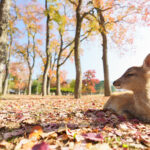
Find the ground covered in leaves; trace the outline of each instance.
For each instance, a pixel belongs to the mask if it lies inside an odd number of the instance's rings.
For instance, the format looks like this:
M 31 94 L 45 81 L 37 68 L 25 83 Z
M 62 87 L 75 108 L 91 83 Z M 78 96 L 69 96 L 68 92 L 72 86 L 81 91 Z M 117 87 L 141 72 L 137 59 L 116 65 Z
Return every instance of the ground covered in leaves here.
M 44 97 L 38 96 L 18 96 L 14 95 L 10 96 L 2 97 L 0 101 L 0 150 L 68 150 L 105 150 L 114 149 L 118 150 L 135 149 L 150 149 L 150 124 L 146 124 L 139 121 L 137 119 L 127 120 L 122 116 L 118 116 L 110 111 L 103 111 L 102 108 L 108 97 L 96 96 L 84 96 L 80 99 L 77 100 L 70 96 L 59 97 L 53 96 Z

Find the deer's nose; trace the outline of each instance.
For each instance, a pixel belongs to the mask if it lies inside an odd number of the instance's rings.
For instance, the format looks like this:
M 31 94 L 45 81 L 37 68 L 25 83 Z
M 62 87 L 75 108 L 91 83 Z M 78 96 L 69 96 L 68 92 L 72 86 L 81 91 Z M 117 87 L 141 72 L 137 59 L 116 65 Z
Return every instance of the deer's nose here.
M 113 82 L 113 85 L 116 86 L 120 86 L 120 82 L 117 80 Z

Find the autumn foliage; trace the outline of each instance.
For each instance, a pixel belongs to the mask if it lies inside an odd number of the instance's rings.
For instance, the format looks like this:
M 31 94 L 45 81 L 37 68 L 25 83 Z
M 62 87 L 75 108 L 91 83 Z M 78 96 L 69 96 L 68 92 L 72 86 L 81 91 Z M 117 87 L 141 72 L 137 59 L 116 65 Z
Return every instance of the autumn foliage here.
M 95 72 L 96 74 L 95 70 L 89 70 L 85 72 L 83 77 L 82 86 L 82 92 L 85 94 L 95 93 L 96 92 L 95 85 L 96 84 L 100 82 L 99 80 L 95 78 Z
M 150 0 L 44 0 L 1 0 L 0 4 L 0 100 L 0 149 L 9 150 L 52 150 L 56 149 L 87 150 L 104 150 L 117 149 L 121 150 L 136 149 L 150 149 L 150 125 L 134 118 L 130 119 L 118 115 L 108 110 L 103 110 L 103 106 L 106 102 L 108 97 L 97 95 L 98 87 L 105 95 L 110 96 L 109 63 L 112 63 L 107 56 L 108 52 L 112 49 L 117 49 L 120 54 L 130 51 L 134 42 L 136 30 L 138 28 L 150 27 Z M 92 44 L 92 52 L 95 53 L 95 45 L 91 41 L 93 40 L 101 45 L 97 47 L 102 55 L 103 69 L 99 72 L 104 74 L 104 81 L 100 81 L 96 75 L 96 71 L 90 69 L 82 74 L 83 63 L 89 61 L 87 57 L 85 62 L 81 61 L 83 55 L 87 53 L 89 44 Z M 67 76 L 70 68 L 64 67 L 67 61 L 75 64 L 75 70 L 76 76 L 74 79 L 74 71 L 69 80 Z M 3 2 L 7 3 L 7 7 L 4 7 Z M 89 63 L 96 65 L 95 61 Z M 23 94 L 21 95 L 11 95 L 12 94 Z M 3 96 L 1 94 L 4 90 Z M 83 96 L 81 99 L 81 92 Z M 61 94 L 66 96 L 59 96 Z
M 131 46 L 134 42 L 134 32 L 137 26 L 149 26 L 150 19 L 149 0 L 144 0 L 140 1 L 136 0 L 131 1 L 129 0 L 65 0 L 61 1 L 55 0 L 45 0 L 45 2 L 36 0 L 31 0 L 27 2 L 21 1 L 13 1 L 10 10 L 10 16 L 8 30 L 8 47 L 4 65 L 5 71 L 4 75 L 0 72 L 0 79 L 4 80 L 3 85 L 5 88 L 5 95 L 11 88 L 8 81 L 12 75 L 19 79 L 18 75 L 11 73 L 16 70 L 12 70 L 10 64 L 24 62 L 23 66 L 27 69 L 25 80 L 14 81 L 15 89 L 24 89 L 27 83 L 28 94 L 32 94 L 32 80 L 43 77 L 44 82 L 40 83 L 45 86 L 45 94 L 50 94 L 48 93 L 51 83 L 52 87 L 56 86 L 58 94 L 61 88 L 61 83 L 66 82 L 67 78 L 67 69 L 63 71 L 63 65 L 68 61 L 75 63 L 77 76 L 75 82 L 75 92 L 76 98 L 81 96 L 81 92 L 82 74 L 80 56 L 86 53 L 84 46 L 86 40 L 100 39 L 97 42 L 103 45 L 99 48 L 103 55 L 104 81 L 104 89 L 105 91 L 109 90 L 109 71 L 107 53 L 111 48 L 119 48 L 121 54 L 126 52 L 131 49 Z M 91 77 L 89 82 L 87 75 L 83 80 L 83 93 L 87 93 L 96 92 L 93 85 L 97 82 L 95 77 Z M 24 70 L 20 64 L 20 70 Z M 110 91 L 107 93 L 110 94 Z
M 28 68 L 23 64 L 25 63 L 17 62 L 13 62 L 15 63 L 11 63 L 10 66 L 10 70 L 11 82 L 15 83 L 13 84 L 14 85 L 10 84 L 11 88 L 10 86 L 11 89 L 16 89 L 18 92 L 19 94 L 20 90 L 23 90 L 24 91 L 27 86 L 28 76 L 28 72 L 29 74 Z

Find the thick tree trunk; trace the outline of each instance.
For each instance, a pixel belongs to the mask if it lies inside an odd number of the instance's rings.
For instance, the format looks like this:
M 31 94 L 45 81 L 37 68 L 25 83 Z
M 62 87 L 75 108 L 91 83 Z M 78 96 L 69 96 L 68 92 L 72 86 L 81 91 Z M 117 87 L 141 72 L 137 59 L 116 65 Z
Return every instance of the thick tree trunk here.
M 0 69 L 3 69 L 4 60 L 6 59 L 6 52 L 8 45 L 8 27 L 9 13 L 11 4 L 11 0 L 1 0 L 0 3 Z M 0 70 L 0 92 L 2 92 L 2 79 L 3 77 L 2 70 Z
M 50 77 L 48 75 L 47 80 L 47 95 L 50 95 Z
M 61 95 L 61 91 L 60 80 L 60 68 L 61 67 L 57 66 L 56 75 L 56 95 Z
M 27 94 L 30 95 L 31 95 L 32 82 L 32 71 L 30 71 L 29 76 L 28 83 L 28 87 Z
M 9 23 L 8 24 L 9 17 L 9 13 L 11 4 L 11 0 L 1 0 L 0 3 L 0 63 L 5 60 L 6 55 L 6 51 L 8 42 L 8 34 L 7 36 L 8 31 L 8 27 Z
M 42 96 L 48 95 L 47 94 L 47 78 L 48 72 L 50 65 L 50 61 L 51 55 L 49 50 L 50 42 L 49 36 L 50 32 L 49 24 L 50 22 L 50 18 L 49 14 L 47 14 L 46 29 L 46 63 L 44 69 L 43 77 L 42 88 Z M 48 10 L 48 5 L 47 2 L 48 4 L 47 0 L 45 0 L 45 10 Z
M 103 45 L 102 43 L 103 47 L 103 54 L 102 59 L 103 63 L 104 77 L 104 92 L 105 96 L 110 96 L 111 92 L 110 88 L 109 77 L 108 65 L 107 54 L 107 38 L 106 34 L 102 32 L 101 35 L 102 35 Z
M 76 74 L 75 89 L 74 97 L 76 98 L 80 98 L 81 97 L 82 81 L 81 65 L 80 58 L 80 53 L 79 49 L 80 41 L 81 25 L 82 20 L 81 19 L 80 13 L 82 1 L 83 0 L 79 0 L 79 2 L 78 6 L 76 10 L 76 28 L 75 41 L 74 56 L 75 62 Z

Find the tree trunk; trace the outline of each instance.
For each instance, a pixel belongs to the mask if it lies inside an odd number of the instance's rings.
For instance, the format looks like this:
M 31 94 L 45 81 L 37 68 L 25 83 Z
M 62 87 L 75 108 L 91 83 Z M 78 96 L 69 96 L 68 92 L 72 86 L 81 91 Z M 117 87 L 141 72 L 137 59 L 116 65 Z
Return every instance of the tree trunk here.
M 20 95 L 21 94 L 20 87 L 18 90 L 18 95 Z
M 11 4 L 11 0 L 1 0 L 0 3 L 0 69 L 4 68 L 3 67 L 4 60 L 6 59 L 6 52 L 8 45 L 8 30 L 9 22 L 8 24 L 9 17 L 9 13 Z M 3 77 L 2 70 L 0 70 L 0 92 L 2 92 L 2 80 L 1 80 Z
M 47 94 L 47 78 L 48 72 L 50 65 L 50 61 L 51 55 L 49 50 L 50 42 L 49 36 L 50 32 L 49 25 L 50 21 L 50 17 L 48 13 L 47 15 L 46 28 L 46 63 L 44 69 L 43 77 L 42 88 L 42 96 L 48 95 Z M 47 2 L 48 4 L 47 0 L 45 0 L 45 9 L 48 10 L 48 7 L 47 4 L 48 6 Z
M 3 90 L 2 94 L 5 95 L 7 94 L 8 84 L 9 70 L 8 65 L 6 65 L 6 71 L 3 84 Z
M 80 58 L 80 53 L 79 49 L 80 41 L 81 25 L 82 20 L 81 19 L 80 12 L 81 8 L 82 0 L 79 0 L 79 2 L 78 6 L 76 10 L 76 26 L 75 41 L 74 56 L 75 62 L 76 74 L 75 89 L 74 97 L 76 98 L 80 98 L 81 97 L 82 81 L 81 65 Z
M 2 93 L 3 85 L 3 74 L 2 69 L 3 71 L 4 66 L 1 62 L 0 65 L 0 95 Z
M 56 85 L 57 83 L 56 88 L 56 95 L 61 95 L 61 91 L 60 80 L 60 68 L 61 67 L 57 66 L 56 75 Z
M 42 96 L 46 96 L 47 94 L 47 76 L 49 68 L 50 61 L 50 57 L 47 57 L 47 61 L 45 65 L 43 76 L 42 89 Z M 48 58 L 49 58 L 49 59 L 48 60 Z
M 48 75 L 47 80 L 47 95 L 50 95 L 50 77 Z
M 3 85 L 3 95 L 7 95 L 6 94 L 8 90 L 8 85 L 9 71 L 10 62 L 11 52 L 13 40 L 12 33 L 11 31 L 10 36 L 10 41 L 9 48 L 5 49 L 8 51 L 6 51 L 5 66 L 5 75 Z
M 105 96 L 110 96 L 111 92 L 110 88 L 109 77 L 108 65 L 107 56 L 107 38 L 106 34 L 102 32 L 101 35 L 102 35 L 103 45 L 102 43 L 103 47 L 103 55 L 102 59 L 103 63 L 104 77 L 104 92 Z
M 32 71 L 29 72 L 28 87 L 27 94 L 30 95 L 31 95 L 32 82 Z
M 8 34 L 8 30 L 9 22 L 8 24 L 9 17 L 9 13 L 11 4 L 11 0 L 1 0 L 0 3 L 0 63 L 5 60 L 6 55 L 6 51 L 8 42 L 8 37 L 7 32 Z
M 60 42 L 61 40 L 60 44 L 60 48 L 58 56 L 57 61 L 56 76 L 56 95 L 61 95 L 61 91 L 60 80 L 60 67 L 61 67 L 60 63 L 61 57 L 63 50 L 63 36 L 61 32 L 62 31 L 59 32 L 60 36 Z
M 108 65 L 107 56 L 107 37 L 106 32 L 107 32 L 105 28 L 105 20 L 101 10 L 98 10 L 99 18 L 99 24 L 102 28 L 100 32 L 102 37 L 102 44 L 103 50 L 103 54 L 102 58 L 103 62 L 104 78 L 104 95 L 106 96 L 110 96 L 111 92 L 110 88 L 109 77 Z
M 37 81 L 36 91 L 36 95 L 40 94 L 38 92 L 39 87 L 39 83 Z

